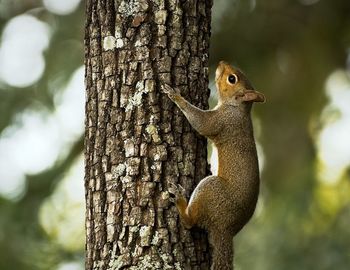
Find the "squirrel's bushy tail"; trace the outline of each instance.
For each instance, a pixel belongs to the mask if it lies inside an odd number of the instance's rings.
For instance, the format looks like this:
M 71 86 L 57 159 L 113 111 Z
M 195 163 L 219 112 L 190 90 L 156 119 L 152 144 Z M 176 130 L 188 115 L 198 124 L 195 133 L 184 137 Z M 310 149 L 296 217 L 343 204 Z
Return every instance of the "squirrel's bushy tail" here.
M 209 237 L 210 237 L 210 242 L 213 247 L 213 253 L 211 270 L 233 270 L 233 235 L 234 234 L 217 231 L 214 232 L 216 233 L 211 233 Z

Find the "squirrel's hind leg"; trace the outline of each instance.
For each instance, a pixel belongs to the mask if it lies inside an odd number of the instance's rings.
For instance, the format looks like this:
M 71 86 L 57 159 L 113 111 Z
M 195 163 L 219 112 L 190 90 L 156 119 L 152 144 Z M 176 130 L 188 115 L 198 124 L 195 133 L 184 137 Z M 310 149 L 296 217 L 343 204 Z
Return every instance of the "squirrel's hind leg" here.
M 192 203 L 190 208 L 187 201 L 185 198 L 185 192 L 182 186 L 173 184 L 171 184 L 169 191 L 169 192 L 175 196 L 175 197 L 174 201 L 179 213 L 180 218 L 184 226 L 188 229 L 192 228 L 197 222 L 198 217 L 198 208 L 194 205 Z

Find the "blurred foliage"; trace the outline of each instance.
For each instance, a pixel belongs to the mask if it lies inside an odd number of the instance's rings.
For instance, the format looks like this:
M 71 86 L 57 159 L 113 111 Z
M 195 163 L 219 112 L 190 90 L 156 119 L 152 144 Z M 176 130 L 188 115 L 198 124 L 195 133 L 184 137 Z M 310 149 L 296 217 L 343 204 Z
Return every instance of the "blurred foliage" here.
M 83 4 L 75 11 L 65 16 L 56 15 L 46 10 L 41 1 L 18 1 L 0 1 L 1 10 L 0 25 L 1 31 L 11 18 L 24 13 L 33 15 L 50 26 L 51 36 L 50 44 L 45 53 L 45 59 L 46 65 L 44 73 L 38 82 L 30 86 L 23 88 L 12 87 L 4 83 L 0 84 L 0 131 L 14 123 L 16 116 L 24 112 L 28 109 L 40 111 L 45 114 L 49 114 L 55 110 L 54 105 L 55 96 L 66 86 L 72 74 L 83 62 L 84 5 Z M 35 175 L 26 175 L 26 191 L 19 199 L 12 201 L 0 197 L 0 269 L 28 269 L 54 269 L 63 261 L 83 257 L 83 250 L 71 252 L 64 249 L 52 241 L 50 236 L 46 234 L 40 225 L 38 217 L 39 210 L 45 199 L 51 195 L 73 162 L 81 153 L 83 149 L 83 141 L 81 137 L 68 151 L 63 160 L 58 160 L 49 168 Z M 31 150 L 35 152 L 35 145 L 33 145 Z M 7 168 L 12 171 L 17 168 Z
M 258 130 L 257 138 L 262 148 L 265 162 L 262 174 L 262 192 L 256 214 L 252 221 L 235 240 L 237 269 L 265 270 L 276 269 L 321 269 L 348 269 L 350 262 L 350 232 L 348 222 L 350 218 L 350 175 L 348 171 L 332 184 L 323 183 L 317 178 L 319 166 L 317 137 L 324 124 L 321 115 L 328 101 L 325 91 L 325 85 L 329 76 L 336 70 L 348 71 L 347 63 L 350 45 L 350 2 L 346 0 L 278 0 L 273 1 L 251 0 L 215 0 L 213 11 L 213 29 L 210 56 L 210 67 L 212 76 L 218 61 L 224 59 L 238 65 L 245 72 L 257 89 L 266 95 L 268 103 L 255 105 L 254 114 Z M 26 176 L 26 188 L 24 194 L 15 200 L 0 197 L 0 269 L 57 269 L 62 262 L 75 260 L 83 257 L 83 250 L 65 248 L 43 229 L 39 221 L 39 210 L 44 201 L 49 198 L 81 152 L 83 147 L 81 139 L 71 145 L 65 159 L 60 159 L 50 168 L 38 174 Z M 46 68 L 44 74 L 37 83 L 23 89 L 0 83 L 0 132 L 13 123 L 17 115 L 29 108 L 36 108 L 48 114 L 55 110 L 55 96 L 68 82 L 71 75 L 83 62 L 84 7 L 82 3 L 74 12 L 64 16 L 51 13 L 43 7 L 41 1 L 0 1 L 0 28 L 1 32 L 10 19 L 22 13 L 32 14 L 49 25 L 52 33 L 50 44 L 45 53 Z

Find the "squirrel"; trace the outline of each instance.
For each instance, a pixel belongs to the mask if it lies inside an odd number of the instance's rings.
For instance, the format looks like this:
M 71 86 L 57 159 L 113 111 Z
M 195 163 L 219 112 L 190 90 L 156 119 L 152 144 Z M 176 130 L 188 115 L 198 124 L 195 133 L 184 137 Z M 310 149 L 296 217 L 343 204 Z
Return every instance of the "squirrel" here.
M 213 247 L 213 254 L 211 270 L 228 270 L 233 269 L 233 238 L 251 218 L 255 210 L 259 191 L 259 171 L 257 154 L 250 114 L 253 102 L 265 102 L 265 95 L 255 90 L 242 72 L 221 60 L 216 70 L 215 79 L 218 92 L 218 104 L 213 110 L 203 110 L 194 106 L 181 96 L 179 92 L 165 83 L 162 87 L 163 91 L 181 110 L 191 125 L 197 132 L 213 141 L 218 151 L 218 171 L 217 176 L 211 175 L 201 180 L 193 192 L 188 203 L 186 199 L 184 190 L 180 185 L 170 184 L 168 191 L 174 196 L 173 200 L 178 210 L 180 218 L 185 228 L 189 229 L 195 225 L 208 231 L 210 243 Z

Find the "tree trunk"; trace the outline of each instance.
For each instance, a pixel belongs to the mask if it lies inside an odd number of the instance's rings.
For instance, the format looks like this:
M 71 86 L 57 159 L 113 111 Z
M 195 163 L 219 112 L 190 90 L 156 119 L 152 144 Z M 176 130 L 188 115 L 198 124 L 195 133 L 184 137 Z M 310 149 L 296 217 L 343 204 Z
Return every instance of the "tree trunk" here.
M 169 201 L 168 183 L 180 183 L 190 193 L 198 182 L 208 174 L 206 144 L 205 139 L 194 132 L 182 114 L 161 90 L 161 84 L 166 83 L 179 88 L 184 96 L 195 105 L 206 109 L 208 97 L 208 52 L 210 31 L 211 1 L 201 0 L 184 1 L 180 0 L 136 0 L 132 1 L 110 0 L 88 0 L 86 12 L 87 18 L 85 40 L 86 90 L 85 177 L 86 199 L 86 269 L 209 269 L 209 251 L 206 233 L 196 230 L 188 231 L 181 226 L 175 205 Z

